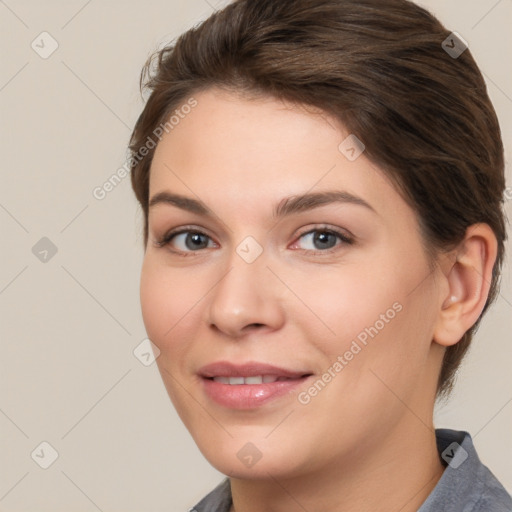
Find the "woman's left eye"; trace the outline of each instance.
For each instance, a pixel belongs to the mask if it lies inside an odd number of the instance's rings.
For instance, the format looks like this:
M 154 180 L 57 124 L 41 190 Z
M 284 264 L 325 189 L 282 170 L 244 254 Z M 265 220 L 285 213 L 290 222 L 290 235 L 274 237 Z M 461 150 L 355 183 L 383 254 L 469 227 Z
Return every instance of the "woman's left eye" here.
M 322 228 L 321 230 L 317 228 L 303 234 L 298 239 L 306 242 L 298 249 L 303 249 L 307 251 L 325 252 L 329 252 L 329 250 L 334 249 L 337 245 L 338 240 L 343 244 L 352 244 L 353 240 L 346 235 L 335 230 Z M 293 244 L 297 246 L 297 243 Z

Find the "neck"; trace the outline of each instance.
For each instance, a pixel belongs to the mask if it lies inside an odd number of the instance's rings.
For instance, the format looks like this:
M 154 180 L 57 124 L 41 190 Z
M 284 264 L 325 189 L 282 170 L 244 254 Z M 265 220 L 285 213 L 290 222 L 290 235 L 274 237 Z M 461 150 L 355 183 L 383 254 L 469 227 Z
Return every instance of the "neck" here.
M 416 512 L 431 492 L 441 477 L 444 469 L 439 459 L 433 425 L 429 427 L 419 422 L 418 418 L 409 413 L 400 426 L 385 436 L 377 439 L 370 439 L 351 456 L 335 460 L 315 473 L 308 472 L 292 479 L 272 477 L 268 480 L 253 480 L 231 479 L 233 506 L 230 512 L 259 512 L 263 510 L 271 512 L 303 512 L 307 510 L 328 510 L 332 512 L 372 512 L 376 510 L 383 512 Z

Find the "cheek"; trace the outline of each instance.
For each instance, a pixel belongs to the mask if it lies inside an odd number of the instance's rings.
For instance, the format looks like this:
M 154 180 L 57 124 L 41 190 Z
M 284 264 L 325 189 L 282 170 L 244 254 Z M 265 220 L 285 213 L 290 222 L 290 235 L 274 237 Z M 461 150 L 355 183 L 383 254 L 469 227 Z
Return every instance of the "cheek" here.
M 363 366 L 371 367 L 375 364 L 380 368 L 394 368 L 406 361 L 418 365 L 423 363 L 428 353 L 434 319 L 433 309 L 428 304 L 434 304 L 428 279 L 418 285 L 430 271 L 419 250 L 417 257 L 404 260 L 403 255 L 390 253 L 375 255 L 371 260 L 316 275 L 314 282 L 302 283 L 300 295 L 307 298 L 307 304 L 317 317 L 309 321 L 311 328 L 314 320 L 316 332 L 322 332 L 321 337 L 315 336 L 317 347 L 326 357 L 325 362 L 331 364 L 346 353 L 349 364 L 356 372 Z
M 301 289 L 300 295 L 307 298 L 306 303 L 317 318 L 316 325 L 324 332 L 322 337 L 329 353 L 337 353 L 359 335 L 359 339 L 363 342 L 369 331 L 374 332 L 375 323 L 378 331 L 384 331 L 397 316 L 397 312 L 403 300 L 405 287 L 400 280 L 400 276 L 389 274 L 384 278 L 380 272 L 375 272 L 370 266 L 354 265 L 349 267 L 331 270 L 316 275 L 313 282 L 297 283 L 297 288 Z
M 414 293 L 410 293 L 415 281 L 414 276 L 420 276 L 420 268 L 399 268 L 385 275 L 367 266 L 359 272 L 354 268 L 333 275 L 328 286 L 328 279 L 322 280 L 322 285 L 308 295 L 308 304 L 335 333 L 331 333 L 315 319 L 310 321 L 309 338 L 324 366 L 320 372 L 329 381 L 324 387 L 321 383 L 303 390 L 300 404 L 310 401 L 304 408 L 305 417 L 322 416 L 329 410 L 328 425 L 321 435 L 335 443 L 339 443 L 339 434 L 341 427 L 347 433 L 346 439 L 363 438 L 367 435 L 374 435 L 377 418 L 380 425 L 393 423 L 405 412 L 404 404 L 412 401 L 419 383 L 427 382 L 427 361 L 430 345 L 428 327 L 433 318 L 427 303 L 430 299 L 428 288 L 419 287 Z M 313 320 L 323 334 L 314 337 Z
M 148 336 L 159 348 L 164 353 L 176 347 L 175 341 L 177 332 L 194 313 L 193 306 L 199 299 L 200 293 L 190 280 L 187 272 L 179 271 L 174 272 L 159 263 L 150 255 L 145 258 L 142 268 L 140 286 L 140 299 L 143 319 Z
M 209 290 L 207 276 L 203 273 L 180 268 L 171 268 L 160 261 L 157 256 L 149 254 L 145 257 L 141 273 L 140 297 L 143 319 L 148 337 L 161 350 L 156 362 L 164 385 L 177 413 L 186 427 L 193 435 L 205 425 L 211 425 L 211 418 L 206 416 L 198 397 L 192 400 L 190 393 L 183 391 L 190 387 L 190 363 L 194 361 L 193 352 L 199 338 L 198 331 L 204 327 L 200 317 L 203 304 L 201 300 Z
M 168 317 L 173 305 L 169 303 L 171 299 L 171 295 L 167 292 L 165 282 L 146 257 L 142 268 L 140 286 L 140 299 L 143 319 L 147 333 L 150 339 L 162 350 L 161 343 L 165 330 L 170 328 L 172 319 Z

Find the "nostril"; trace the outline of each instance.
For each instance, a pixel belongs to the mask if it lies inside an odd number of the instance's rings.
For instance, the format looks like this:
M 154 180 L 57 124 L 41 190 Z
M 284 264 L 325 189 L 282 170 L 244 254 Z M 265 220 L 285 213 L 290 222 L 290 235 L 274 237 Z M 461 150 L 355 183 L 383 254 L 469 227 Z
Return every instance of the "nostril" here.
M 258 328 L 263 326 L 265 324 L 257 323 L 252 323 L 254 324 L 249 324 L 247 327 L 247 328 L 256 327 Z

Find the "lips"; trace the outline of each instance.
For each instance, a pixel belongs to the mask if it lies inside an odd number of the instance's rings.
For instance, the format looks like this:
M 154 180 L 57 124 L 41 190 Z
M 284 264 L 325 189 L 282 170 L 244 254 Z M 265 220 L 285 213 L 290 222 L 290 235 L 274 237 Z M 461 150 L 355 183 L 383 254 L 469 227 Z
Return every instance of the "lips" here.
M 304 371 L 296 371 L 262 363 L 253 362 L 237 365 L 227 362 L 222 361 L 210 364 L 203 367 L 198 371 L 199 375 L 205 378 L 228 377 L 239 377 L 248 378 L 256 376 L 274 376 L 277 378 L 296 379 L 312 373 L 306 370 Z
M 216 403 L 228 408 L 237 409 L 246 409 L 255 408 L 292 392 L 313 374 L 306 370 L 294 370 L 266 364 L 253 362 L 237 365 L 224 361 L 208 364 L 201 368 L 198 373 L 202 378 L 206 395 Z

